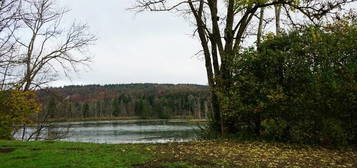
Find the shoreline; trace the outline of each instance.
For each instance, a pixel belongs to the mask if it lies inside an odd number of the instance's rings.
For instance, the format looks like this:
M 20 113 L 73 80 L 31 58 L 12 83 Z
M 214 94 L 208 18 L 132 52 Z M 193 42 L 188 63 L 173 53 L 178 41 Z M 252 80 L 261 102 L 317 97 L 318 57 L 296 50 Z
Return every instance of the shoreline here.
M 154 118 L 145 118 L 133 116 L 129 116 L 127 117 L 110 117 L 92 118 L 79 118 L 67 119 L 63 118 L 57 119 L 50 119 L 46 122 L 51 123 L 72 122 L 86 122 L 107 121 L 128 121 L 133 120 L 148 121 L 152 121 L 156 120 L 158 121 L 163 120 L 161 121 L 170 120 L 179 120 L 196 123 L 203 123 L 208 122 L 208 119 L 196 119 L 187 117 L 183 117 L 179 116 L 166 119 Z M 33 121 L 36 122 L 38 121 Z

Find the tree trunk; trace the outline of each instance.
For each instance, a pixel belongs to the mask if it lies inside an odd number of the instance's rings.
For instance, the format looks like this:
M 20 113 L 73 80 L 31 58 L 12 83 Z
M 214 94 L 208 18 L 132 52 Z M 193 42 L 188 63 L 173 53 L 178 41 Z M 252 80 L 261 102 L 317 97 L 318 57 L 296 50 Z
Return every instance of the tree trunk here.
M 261 38 L 262 38 L 263 28 L 264 14 L 265 8 L 261 8 L 260 10 L 259 23 L 257 35 L 257 49 L 260 50 Z
M 281 6 L 279 5 L 275 5 L 275 12 L 276 26 L 276 33 L 277 35 L 281 33 L 281 27 L 280 22 L 281 18 L 280 20 L 281 16 L 280 18 L 281 14 Z
M 198 10 L 195 8 L 191 0 L 189 0 L 188 3 L 196 21 L 197 27 L 197 31 L 201 42 L 201 46 L 202 46 L 205 59 L 205 65 L 208 79 L 208 83 L 211 91 L 212 101 L 212 108 L 213 116 L 212 116 L 214 127 L 220 128 L 222 129 L 218 130 L 223 136 L 223 131 L 222 133 L 223 128 L 223 124 L 221 118 L 219 103 L 219 101 L 218 97 L 215 92 L 216 92 L 216 85 L 214 80 L 214 76 L 212 66 L 211 55 L 210 50 L 208 44 L 208 39 L 206 35 L 205 29 L 205 24 L 202 19 L 204 1 L 202 0 L 200 1 L 200 5 Z

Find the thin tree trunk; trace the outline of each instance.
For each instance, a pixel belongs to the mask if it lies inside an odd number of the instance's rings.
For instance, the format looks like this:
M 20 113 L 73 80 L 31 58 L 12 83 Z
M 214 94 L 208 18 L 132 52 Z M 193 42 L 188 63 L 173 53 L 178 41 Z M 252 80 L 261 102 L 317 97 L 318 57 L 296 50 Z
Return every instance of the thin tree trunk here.
M 24 124 L 23 123 L 22 134 L 21 140 L 24 140 L 25 138 L 26 129 L 26 125 Z
M 275 12 L 276 26 L 276 33 L 277 35 L 281 33 L 281 24 L 280 26 L 281 16 L 280 18 L 281 14 L 281 6 L 279 5 L 275 5 Z
M 216 41 L 213 37 L 213 34 L 210 38 L 211 46 L 211 52 L 213 64 L 214 70 L 214 76 L 217 78 L 220 74 L 220 68 L 219 66 L 218 55 Z
M 257 35 L 257 49 L 260 50 L 261 39 L 262 37 L 263 29 L 264 13 L 265 9 L 264 7 L 260 9 L 259 23 Z
M 6 66 L 6 68 L 5 68 L 2 81 L 0 91 L 5 90 L 7 89 L 5 88 L 6 86 L 5 87 L 6 79 L 8 74 L 9 66 L 10 68 L 10 64 L 9 62 Z

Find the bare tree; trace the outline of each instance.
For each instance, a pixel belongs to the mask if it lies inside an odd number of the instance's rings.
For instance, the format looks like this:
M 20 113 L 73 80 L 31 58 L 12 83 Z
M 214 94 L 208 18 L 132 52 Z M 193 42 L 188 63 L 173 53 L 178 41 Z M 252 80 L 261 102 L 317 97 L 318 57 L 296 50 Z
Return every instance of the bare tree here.
M 20 17 L 24 27 L 22 29 L 23 34 L 19 35 L 15 34 L 14 37 L 17 43 L 20 47 L 20 56 L 23 64 L 18 68 L 19 76 L 19 80 L 17 83 L 17 89 L 26 91 L 37 88 L 53 80 L 53 76 L 58 75 L 59 71 L 56 69 L 61 69 L 66 75 L 73 71 L 77 72 L 77 66 L 85 64 L 90 61 L 90 57 L 78 53 L 83 51 L 96 40 L 95 36 L 87 32 L 89 26 L 73 23 L 68 29 L 62 28 L 62 18 L 67 12 L 67 10 L 63 9 L 58 10 L 54 0 L 27 0 L 23 2 L 23 9 L 21 12 Z
M 69 76 L 71 72 L 77 72 L 80 65 L 86 65 L 91 61 L 90 57 L 84 54 L 87 49 L 96 39 L 94 35 L 88 33 L 88 26 L 75 23 L 70 24 L 64 23 L 62 19 L 69 10 L 57 8 L 54 0 L 9 0 L 7 1 L 1 0 L 0 17 L 0 73 L 2 77 L 0 82 L 0 89 L 14 89 L 22 91 L 31 91 L 37 89 L 54 80 L 63 72 L 64 75 Z M 26 130 L 26 124 L 22 124 L 22 140 L 29 140 L 33 137 L 37 139 L 41 132 L 48 124 L 46 113 L 42 118 L 38 119 L 37 128 L 29 138 L 25 138 Z
M 16 54 L 17 49 L 15 40 L 12 38 L 13 34 L 17 31 L 19 27 L 18 23 L 19 19 L 18 16 L 20 8 L 21 2 L 20 0 L 1 0 L 0 3 L 0 91 L 4 90 L 9 88 L 8 82 L 12 75 L 11 71 L 18 62 L 16 58 Z
M 355 0 L 328 0 L 324 1 L 312 0 L 305 1 L 297 0 L 277 0 L 259 1 L 215 0 L 136 0 L 136 6 L 132 8 L 140 12 L 145 10 L 152 11 L 171 11 L 186 14 L 194 19 L 195 25 L 195 31 L 200 39 L 203 52 L 209 85 L 212 93 L 213 119 L 213 124 L 223 135 L 224 129 L 223 116 L 228 109 L 229 112 L 229 107 L 223 107 L 220 103 L 222 99 L 229 98 L 229 90 L 232 84 L 232 73 L 231 69 L 234 59 L 239 57 L 239 52 L 243 45 L 244 41 L 248 36 L 247 30 L 255 29 L 252 23 L 257 22 L 255 18 L 258 9 L 264 8 L 268 9 L 277 6 L 279 17 L 280 17 L 280 5 L 285 9 L 286 19 L 294 25 L 298 24 L 295 19 L 305 17 L 303 24 L 308 23 L 317 25 L 322 23 L 324 17 L 333 12 L 344 4 Z M 280 26 L 280 18 L 276 25 Z

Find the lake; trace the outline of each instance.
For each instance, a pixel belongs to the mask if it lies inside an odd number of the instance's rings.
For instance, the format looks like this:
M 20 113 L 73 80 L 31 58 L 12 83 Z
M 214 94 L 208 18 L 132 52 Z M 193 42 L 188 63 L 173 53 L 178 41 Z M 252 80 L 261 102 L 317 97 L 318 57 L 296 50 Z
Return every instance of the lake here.
M 191 141 L 197 139 L 197 135 L 200 130 L 198 123 L 191 123 L 184 120 L 117 120 L 115 121 L 96 121 L 74 122 L 65 122 L 53 124 L 53 126 L 49 129 L 44 130 L 43 137 L 45 136 L 54 137 L 52 136 L 61 137 L 57 140 L 63 141 L 78 142 L 107 143 L 109 144 L 124 143 L 154 143 L 177 142 L 182 142 Z M 27 133 L 28 135 L 34 130 L 28 127 Z M 22 132 L 18 132 L 14 137 L 19 138 Z

